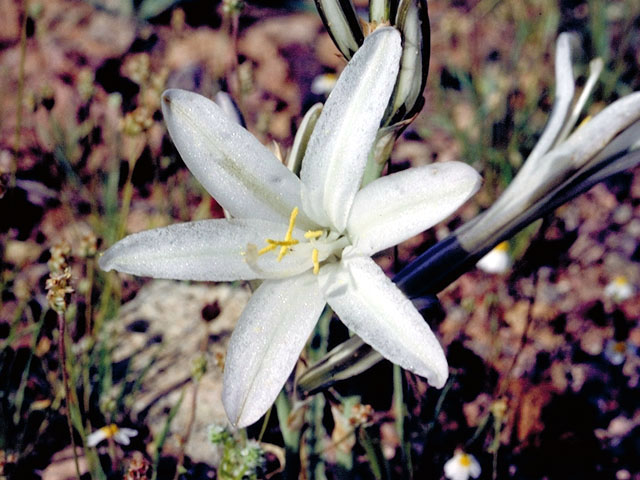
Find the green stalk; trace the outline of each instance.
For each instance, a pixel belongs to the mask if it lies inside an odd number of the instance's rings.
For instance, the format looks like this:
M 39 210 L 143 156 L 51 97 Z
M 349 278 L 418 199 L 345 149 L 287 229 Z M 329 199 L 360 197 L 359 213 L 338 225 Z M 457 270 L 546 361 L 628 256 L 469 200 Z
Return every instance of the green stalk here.
M 72 415 L 71 417 L 72 397 L 69 382 L 68 374 L 66 366 L 66 356 L 65 327 L 66 323 L 63 312 L 57 312 L 59 337 L 58 344 L 60 367 L 62 373 L 63 383 L 66 405 L 66 414 L 67 422 L 73 454 L 75 468 L 78 480 L 82 479 L 79 465 L 79 461 L 76 449 L 76 445 L 74 437 Z

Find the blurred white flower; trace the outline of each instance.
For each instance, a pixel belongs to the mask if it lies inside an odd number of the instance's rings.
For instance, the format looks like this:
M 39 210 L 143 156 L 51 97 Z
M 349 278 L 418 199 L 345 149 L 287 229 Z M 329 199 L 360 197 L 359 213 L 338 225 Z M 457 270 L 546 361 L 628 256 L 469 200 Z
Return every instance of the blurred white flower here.
M 613 339 L 609 339 L 606 344 L 604 351 L 605 358 L 614 365 L 620 365 L 624 363 L 628 355 L 634 354 L 636 350 L 634 345 L 631 344 L 627 341 L 618 341 Z
M 122 445 L 130 445 L 130 438 L 137 436 L 139 434 L 136 430 L 128 428 L 121 428 L 114 424 L 109 424 L 91 433 L 87 437 L 87 445 L 90 447 L 94 447 L 104 440 L 112 438 L 118 443 Z
M 440 389 L 448 377 L 447 360 L 433 332 L 412 304 L 372 259 L 372 255 L 418 234 L 451 214 L 479 188 L 480 179 L 476 171 L 464 163 L 446 162 L 410 169 L 378 179 L 360 190 L 365 166 L 394 86 L 402 51 L 399 32 L 386 26 L 371 33 L 348 64 L 323 109 L 308 140 L 299 179 L 249 133 L 227 118 L 213 102 L 193 93 L 172 89 L 163 94 L 163 111 L 170 135 L 191 171 L 232 218 L 173 225 L 132 235 L 112 246 L 99 261 L 103 269 L 162 278 L 214 281 L 262 280 L 239 319 L 228 346 L 224 375 L 223 402 L 232 424 L 241 427 L 254 423 L 268 410 L 285 383 L 327 302 L 349 328 L 391 361 L 423 377 Z
M 466 453 L 461 450 L 457 450 L 452 458 L 447 461 L 444 466 L 444 476 L 450 480 L 468 480 L 468 478 L 478 478 L 481 473 L 481 469 L 480 465 L 474 456 Z
M 611 298 L 617 302 L 622 302 L 632 297 L 635 291 L 634 287 L 628 280 L 625 276 L 621 275 L 616 277 L 605 287 L 604 292 L 605 296 Z
M 337 78 L 336 74 L 332 73 L 327 73 L 316 76 L 313 80 L 310 89 L 313 94 L 318 95 L 322 95 L 326 96 L 330 94 L 337 82 Z
M 504 274 L 510 267 L 512 262 L 509 252 L 509 244 L 505 240 L 496 246 L 477 262 L 476 266 L 487 273 L 498 274 Z

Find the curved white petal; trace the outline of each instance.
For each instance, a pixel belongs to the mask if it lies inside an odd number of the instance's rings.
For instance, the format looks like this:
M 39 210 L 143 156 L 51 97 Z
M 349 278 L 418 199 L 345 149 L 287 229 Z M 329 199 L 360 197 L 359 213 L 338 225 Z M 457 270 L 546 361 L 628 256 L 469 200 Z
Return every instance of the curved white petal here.
M 326 103 L 312 133 L 302 165 L 301 178 L 304 184 L 303 199 L 303 210 L 318 223 L 339 232 L 344 231 L 353 199 L 360 185 L 366 162 L 395 83 L 402 51 L 399 32 L 390 27 L 378 29 L 366 38 L 341 75 Z
M 553 155 L 557 158 L 567 159 L 568 167 L 578 169 L 584 165 L 608 145 L 618 135 L 627 128 L 640 119 L 640 92 L 634 92 L 619 99 L 608 106 L 572 133 L 567 140 L 554 149 L 549 155 Z
M 571 58 L 572 50 L 572 41 L 575 41 L 575 36 L 566 32 L 559 35 L 556 46 L 555 63 L 555 71 L 556 89 L 553 107 L 546 125 L 540 138 L 513 180 L 491 208 L 501 216 L 503 210 L 509 210 L 509 206 L 518 202 L 524 192 L 532 191 L 532 185 L 537 186 L 545 183 L 548 179 L 550 174 L 554 174 L 559 165 L 546 155 L 556 143 L 570 115 L 575 92 L 575 83 Z
M 387 359 L 427 379 L 431 385 L 442 389 L 448 376 L 448 366 L 443 350 L 432 331 L 413 305 L 391 281 L 371 258 L 358 255 L 352 256 L 346 249 L 340 264 L 331 264 L 321 268 L 318 278 L 326 300 L 344 324 Z
M 301 352 L 319 317 L 325 304 L 316 279 L 311 273 L 282 280 L 266 280 L 254 293 L 242 314 L 231 337 L 225 362 L 223 396 L 224 407 L 231 422 L 238 427 L 244 427 L 257 421 L 270 407 L 291 373 Z
M 162 110 L 169 132 L 182 158 L 191 171 L 207 190 L 232 216 L 240 218 L 255 218 L 277 221 L 282 220 L 287 221 L 293 208 L 301 205 L 299 179 L 292 173 L 265 147 L 247 131 L 233 121 L 212 101 L 195 93 L 174 89 L 163 92 Z M 298 223 L 310 228 L 314 224 L 302 215 L 298 218 Z
M 90 447 L 94 447 L 107 438 L 107 427 L 104 427 L 89 434 L 86 439 L 86 444 Z
M 527 159 L 525 164 L 534 170 L 541 167 L 540 158 L 549 151 L 556 142 L 569 115 L 575 92 L 575 82 L 573 74 L 573 67 L 571 58 L 572 50 L 571 42 L 576 40 L 574 35 L 565 32 L 560 34 L 557 40 L 555 60 L 555 72 L 556 88 L 554 104 L 547 124 L 539 140 Z
M 244 260 L 248 244 L 262 244 L 266 238 L 281 238 L 288 227 L 284 224 L 253 219 L 240 219 L 226 220 L 218 219 L 176 224 L 167 227 L 149 230 L 127 236 L 108 249 L 99 260 L 100 267 L 104 270 L 114 270 L 135 275 L 184 280 L 219 281 L 247 280 L 261 278 Z
M 347 226 L 347 231 L 356 250 L 369 256 L 379 251 L 399 243 L 429 228 L 451 214 L 472 195 L 476 192 L 482 180 L 473 168 L 460 162 L 443 162 L 409 169 L 377 179 L 358 192 L 355 198 Z

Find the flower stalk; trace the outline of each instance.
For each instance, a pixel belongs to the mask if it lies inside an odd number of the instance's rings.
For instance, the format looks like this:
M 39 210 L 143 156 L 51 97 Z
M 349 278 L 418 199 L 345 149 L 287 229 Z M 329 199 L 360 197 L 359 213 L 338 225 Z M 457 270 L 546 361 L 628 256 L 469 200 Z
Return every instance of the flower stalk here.
M 56 312 L 57 316 L 58 336 L 58 352 L 66 404 L 65 410 L 71 445 L 73 452 L 74 464 L 78 480 L 80 480 L 81 476 L 78 455 L 76 449 L 71 411 L 73 400 L 66 363 L 66 322 L 65 315 L 69 298 L 74 291 L 70 283 L 71 279 L 71 272 L 67 258 L 70 253 L 69 245 L 58 245 L 51 248 L 51 258 L 48 263 L 50 275 L 46 282 L 47 298 L 50 308 Z

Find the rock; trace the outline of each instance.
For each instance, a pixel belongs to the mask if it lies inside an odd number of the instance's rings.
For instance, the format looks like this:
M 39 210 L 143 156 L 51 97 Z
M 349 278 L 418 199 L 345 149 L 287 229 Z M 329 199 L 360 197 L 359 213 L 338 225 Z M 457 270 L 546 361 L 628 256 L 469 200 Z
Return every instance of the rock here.
M 133 379 L 142 378 L 139 390 L 133 393 L 130 407 L 133 420 L 148 426 L 155 439 L 165 426 L 168 411 L 179 401 L 184 389 L 184 400 L 171 424 L 169 437 L 164 447 L 164 454 L 176 454 L 190 419 L 195 404 L 195 414 L 192 432 L 184 452 L 194 461 L 212 463 L 214 449 L 207 439 L 207 427 L 213 423 L 228 424 L 221 400 L 222 382 L 221 362 L 230 334 L 250 295 L 248 289 L 224 284 L 190 284 L 165 280 L 151 282 L 143 287 L 134 299 L 122 307 L 118 319 L 114 321 L 111 336 L 114 340 L 113 363 L 129 362 L 128 378 Z M 209 367 L 199 383 L 195 401 L 192 374 L 194 363 L 204 352 Z M 219 314 L 212 319 L 210 306 L 217 303 Z M 203 309 L 208 320 L 203 320 Z

